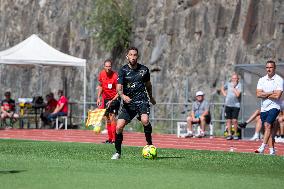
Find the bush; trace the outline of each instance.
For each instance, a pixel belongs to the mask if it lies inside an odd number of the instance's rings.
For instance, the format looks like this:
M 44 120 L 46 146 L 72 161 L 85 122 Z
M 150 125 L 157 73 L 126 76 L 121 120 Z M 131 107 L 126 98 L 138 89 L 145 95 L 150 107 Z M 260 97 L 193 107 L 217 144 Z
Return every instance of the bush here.
M 118 49 L 126 49 L 129 45 L 129 40 L 131 33 L 131 23 L 132 25 L 131 16 L 131 4 L 130 0 L 121 0 L 123 1 L 115 0 L 93 0 L 93 11 L 87 24 L 89 27 L 94 29 L 93 37 L 98 40 L 99 45 L 101 45 L 105 50 L 112 51 Z

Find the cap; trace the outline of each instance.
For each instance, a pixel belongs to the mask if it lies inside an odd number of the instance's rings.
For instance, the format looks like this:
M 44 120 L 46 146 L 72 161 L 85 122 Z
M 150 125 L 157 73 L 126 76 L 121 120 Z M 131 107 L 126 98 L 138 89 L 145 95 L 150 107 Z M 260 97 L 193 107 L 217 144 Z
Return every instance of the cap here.
M 203 96 L 205 94 L 201 91 L 197 91 L 199 92 L 196 92 L 196 96 Z

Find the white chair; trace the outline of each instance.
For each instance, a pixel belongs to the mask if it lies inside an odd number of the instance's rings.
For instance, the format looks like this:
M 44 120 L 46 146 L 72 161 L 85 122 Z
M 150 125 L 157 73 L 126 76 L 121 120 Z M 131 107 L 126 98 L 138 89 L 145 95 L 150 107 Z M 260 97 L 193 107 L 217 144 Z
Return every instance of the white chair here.
M 177 122 L 177 136 L 178 138 L 183 137 L 187 134 L 187 122 Z M 193 124 L 193 134 L 195 133 L 199 133 L 200 129 L 200 125 L 198 124 Z M 210 138 L 213 137 L 213 130 L 214 128 L 211 122 L 209 125 L 209 134 Z
M 65 129 L 66 130 L 67 130 L 67 126 L 68 116 L 57 116 L 56 121 L 56 128 L 58 131 L 59 127 L 59 123 L 58 125 L 59 121 L 60 118 L 63 122 Z

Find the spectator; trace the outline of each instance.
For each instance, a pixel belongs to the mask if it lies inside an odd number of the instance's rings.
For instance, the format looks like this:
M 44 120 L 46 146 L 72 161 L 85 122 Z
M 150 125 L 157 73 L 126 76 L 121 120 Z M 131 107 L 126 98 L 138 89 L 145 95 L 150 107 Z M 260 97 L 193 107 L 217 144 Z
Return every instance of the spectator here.
M 270 60 L 266 62 L 266 70 L 267 74 L 263 77 L 258 80 L 257 88 L 256 93 L 257 97 L 262 99 L 261 108 L 261 112 L 260 117 L 265 130 L 264 133 L 263 142 L 259 148 L 254 152 L 263 154 L 265 149 L 268 144 L 269 146 L 270 155 L 275 155 L 274 143 L 275 143 L 274 139 L 275 127 L 273 124 L 277 117 L 280 112 L 280 105 L 281 103 L 280 98 L 283 92 L 283 80 L 280 76 L 276 74 L 276 65 L 274 61 Z
M 277 120 L 279 124 L 279 131 L 278 136 L 275 137 L 275 142 L 280 142 L 284 143 L 284 100 L 282 100 L 281 103 L 281 111 L 278 116 Z
M 239 138 L 236 131 L 238 130 L 238 117 L 240 109 L 240 99 L 242 90 L 242 86 L 239 82 L 239 77 L 235 72 L 231 77 L 231 81 L 222 86 L 221 89 L 222 94 L 226 97 L 225 102 L 225 114 L 226 124 L 226 128 L 228 132 L 227 140 L 238 140 Z M 231 129 L 232 124 L 233 124 L 235 132 L 234 133 L 234 137 L 232 136 Z
M 16 113 L 15 112 L 15 99 L 14 101 L 11 97 L 11 93 L 12 92 L 8 91 L 3 95 L 5 95 L 5 99 L 1 101 L 1 120 L 4 121 L 8 118 L 11 120 L 10 125 L 6 128 L 11 128 L 13 124 L 19 117 L 20 116 Z
M 205 100 L 204 99 L 204 94 L 202 91 L 198 91 L 197 93 L 196 91 L 196 101 L 192 104 L 192 108 L 191 112 L 187 118 L 188 132 L 186 136 L 187 137 L 192 137 L 193 135 L 193 133 L 192 128 L 193 124 L 200 124 L 201 129 L 197 136 L 202 137 L 206 136 L 205 135 L 204 133 L 206 124 L 209 124 L 211 120 L 211 118 L 209 110 L 209 103 Z
M 106 122 L 106 126 L 108 133 L 108 138 L 104 143 L 108 144 L 112 144 L 115 142 L 116 124 L 116 116 L 118 112 L 120 105 L 120 100 L 118 99 L 118 95 L 116 89 L 118 76 L 117 72 L 113 71 L 112 68 L 112 61 L 110 60 L 105 60 L 104 64 L 104 68 L 100 73 L 98 78 L 99 84 L 97 88 L 98 92 L 97 102 L 97 106 L 101 108 L 105 108 L 106 110 L 105 117 Z
M 43 120 L 44 126 L 46 125 L 49 125 L 51 123 L 48 119 L 48 117 L 55 109 L 57 105 L 57 100 L 54 98 L 54 94 L 52 93 L 50 93 L 46 95 L 46 99 L 47 103 L 46 102 L 45 111 L 40 115 L 42 122 Z
M 64 95 L 63 90 L 58 90 L 58 94 L 59 98 L 57 102 L 57 106 L 56 107 L 52 113 L 48 115 L 48 120 L 51 121 L 55 119 L 59 116 L 67 116 L 68 114 L 68 100 Z M 60 123 L 59 128 L 60 130 L 63 126 L 63 123 Z
M 256 123 L 255 132 L 253 136 L 250 140 L 252 141 L 259 140 L 260 138 L 260 132 L 262 127 L 261 127 L 262 125 L 260 117 L 260 110 L 258 109 L 244 122 L 239 124 L 239 128 L 244 129 L 242 128 L 246 128 L 247 124 L 248 124 L 254 121 L 255 119 Z

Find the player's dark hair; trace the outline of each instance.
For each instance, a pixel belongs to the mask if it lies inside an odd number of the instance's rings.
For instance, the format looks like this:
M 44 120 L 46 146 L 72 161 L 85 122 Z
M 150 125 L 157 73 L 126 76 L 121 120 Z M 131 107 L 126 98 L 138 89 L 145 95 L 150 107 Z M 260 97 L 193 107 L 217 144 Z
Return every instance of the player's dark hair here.
M 139 53 L 137 48 L 135 47 L 129 47 L 127 50 L 127 54 L 128 54 L 130 50 L 134 50 L 138 53 L 137 54 Z
M 4 96 L 11 96 L 11 92 L 10 91 L 6 91 L 4 94 Z
M 274 65 L 274 68 L 276 68 L 276 64 L 275 61 L 271 60 L 269 60 L 265 63 L 268 64 L 269 64 L 269 63 Z
M 112 65 L 113 63 L 111 59 L 106 59 L 104 62 L 104 66 L 106 62 L 110 62 Z

